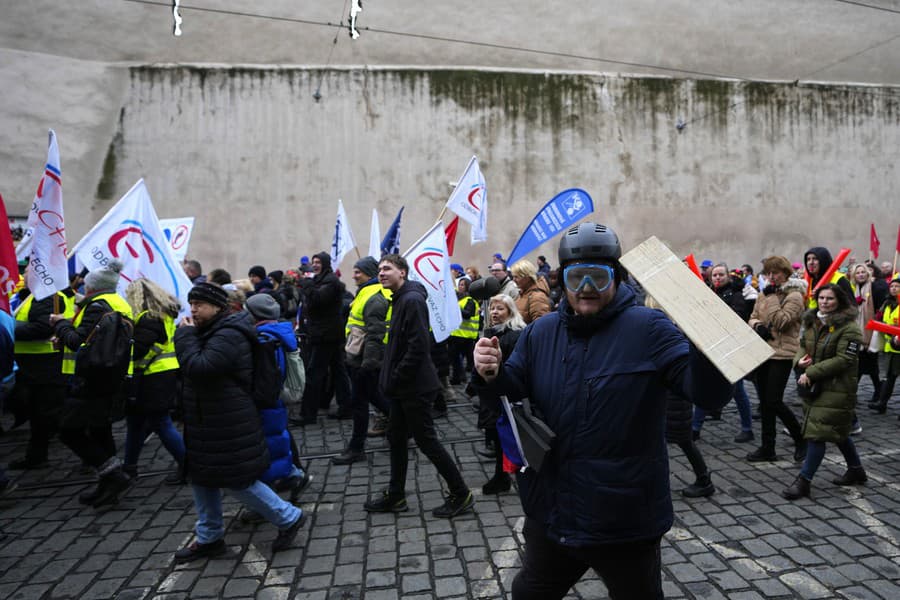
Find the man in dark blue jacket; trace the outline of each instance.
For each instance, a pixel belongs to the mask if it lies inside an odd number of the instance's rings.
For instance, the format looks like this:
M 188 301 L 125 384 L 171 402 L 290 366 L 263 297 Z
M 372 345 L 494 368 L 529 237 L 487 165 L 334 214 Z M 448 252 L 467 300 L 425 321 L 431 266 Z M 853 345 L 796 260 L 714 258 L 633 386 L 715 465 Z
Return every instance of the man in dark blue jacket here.
M 390 449 L 391 472 L 389 487 L 380 495 L 369 499 L 363 506 L 369 512 L 399 512 L 407 510 L 405 487 L 408 464 L 407 440 L 411 434 L 418 446 L 434 465 L 450 487 L 445 504 L 432 510 L 435 517 L 450 518 L 472 509 L 474 500 L 454 461 L 437 439 L 433 424 L 431 409 L 441 385 L 430 354 L 431 339 L 426 301 L 427 295 L 424 285 L 406 279 L 409 267 L 405 259 L 395 253 L 383 256 L 379 265 L 379 280 L 383 287 L 392 292 L 388 337 L 379 378 L 379 388 L 390 403 L 390 423 L 388 433 Z
M 601 224 L 581 223 L 564 234 L 559 247 L 560 270 L 566 294 L 557 311 L 536 321 L 523 331 L 511 356 L 504 365 L 496 338 L 478 340 L 475 353 L 475 367 L 496 392 L 515 400 L 527 397 L 556 435 L 556 441 L 539 472 L 530 469 L 518 474 L 519 491 L 526 517 L 524 565 L 513 582 L 512 595 L 515 600 L 562 598 L 590 567 L 594 568 L 605 583 L 612 599 L 662 599 L 660 539 L 673 523 L 665 433 L 666 389 L 692 399 L 718 399 L 713 409 L 727 402 L 731 386 L 702 355 L 693 350 L 684 336 L 663 313 L 636 305 L 632 288 L 621 283 L 628 277 L 618 261 L 622 252 L 616 233 Z

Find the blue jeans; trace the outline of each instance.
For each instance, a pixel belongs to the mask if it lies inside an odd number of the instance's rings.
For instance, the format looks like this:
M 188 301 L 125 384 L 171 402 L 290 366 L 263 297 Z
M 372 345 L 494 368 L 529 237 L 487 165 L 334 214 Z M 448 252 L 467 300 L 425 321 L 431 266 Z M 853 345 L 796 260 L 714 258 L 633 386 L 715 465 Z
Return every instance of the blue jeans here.
M 167 412 L 145 414 L 127 415 L 126 419 L 127 427 L 125 445 L 125 455 L 124 464 L 129 465 L 136 465 L 146 438 L 150 432 L 156 433 L 159 437 L 162 444 L 177 462 L 182 465 L 186 451 L 182 437 L 173 424 Z
M 824 457 L 826 448 L 826 442 L 817 440 L 807 440 L 807 454 L 800 473 L 801 476 L 808 481 L 812 480 Z M 848 468 L 861 466 L 861 462 L 851 438 L 848 438 L 836 444 L 844 457 Z
M 302 510 L 283 500 L 266 485 L 258 480 L 245 489 L 229 489 L 225 490 L 247 507 L 261 515 L 280 530 L 284 530 L 297 521 L 302 515 Z M 192 484 L 194 502 L 198 515 L 196 530 L 197 541 L 202 544 L 207 544 L 223 538 L 225 530 L 223 521 L 222 500 L 222 489 L 212 488 Z
M 739 413 L 742 431 L 752 431 L 752 419 L 750 402 L 744 386 L 744 380 L 740 379 L 734 386 L 733 398 Z M 693 413 L 692 426 L 693 431 L 700 431 L 706 415 L 706 411 L 694 405 Z

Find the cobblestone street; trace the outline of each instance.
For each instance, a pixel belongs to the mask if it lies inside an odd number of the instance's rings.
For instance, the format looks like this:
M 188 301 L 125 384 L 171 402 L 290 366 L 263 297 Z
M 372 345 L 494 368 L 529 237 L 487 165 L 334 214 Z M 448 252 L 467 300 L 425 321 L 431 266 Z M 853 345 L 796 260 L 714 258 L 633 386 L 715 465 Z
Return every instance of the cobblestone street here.
M 506 598 L 520 561 L 523 514 L 515 492 L 485 498 L 480 490 L 493 466 L 475 453 L 483 444 L 470 401 L 455 388 L 448 418 L 437 420 L 441 439 L 461 466 L 464 477 L 477 496 L 476 511 L 449 521 L 432 518 L 430 510 L 441 503 L 442 492 L 436 471 L 421 454 L 411 463 L 407 513 L 369 515 L 362 509 L 365 498 L 386 486 L 390 466 L 384 439 L 369 440 L 367 462 L 334 467 L 329 459 L 343 450 L 352 422 L 320 418 L 319 425 L 293 430 L 302 436 L 302 453 L 314 479 L 299 500 L 309 519 L 290 550 L 272 556 L 270 545 L 277 531 L 270 524 L 248 525 L 239 520 L 240 505 L 225 496 L 228 554 L 222 558 L 174 566 L 172 552 L 191 540 L 195 516 L 189 486 L 169 487 L 161 482 L 173 463 L 156 438 L 150 439 L 142 457 L 141 476 L 116 507 L 103 511 L 79 505 L 77 496 L 91 480 L 71 453 L 55 440 L 51 449 L 52 469 L 12 473 L 19 487 L 4 499 L 0 515 L 0 598 L 30 600 L 47 598 L 116 599 L 244 598 L 305 600 L 358 599 Z M 879 416 L 864 408 L 872 390 L 867 381 L 860 389 L 862 434 L 854 437 L 869 477 L 866 487 L 840 488 L 829 481 L 844 471 L 840 453 L 831 445 L 813 484 L 812 498 L 789 503 L 779 494 L 797 475 L 800 467 L 791 461 L 793 446 L 787 435 L 778 433 L 778 462 L 750 464 L 743 459 L 755 446 L 731 441 L 740 428 L 733 404 L 726 407 L 721 421 L 707 421 L 699 445 L 712 471 L 717 493 L 709 499 L 684 500 L 678 491 L 694 479 L 680 449 L 670 446 L 675 525 L 662 541 L 665 597 L 748 600 L 766 598 L 900 599 L 900 480 L 896 458 L 900 447 L 896 406 Z M 16 429 L 0 437 L 0 464 L 21 456 L 28 429 Z M 569 598 L 605 598 L 603 585 L 590 572 L 572 591 Z M 800 409 L 789 389 L 788 404 L 799 417 Z M 120 445 L 125 433 L 121 423 L 114 428 Z M 746 386 L 755 405 L 752 385 Z

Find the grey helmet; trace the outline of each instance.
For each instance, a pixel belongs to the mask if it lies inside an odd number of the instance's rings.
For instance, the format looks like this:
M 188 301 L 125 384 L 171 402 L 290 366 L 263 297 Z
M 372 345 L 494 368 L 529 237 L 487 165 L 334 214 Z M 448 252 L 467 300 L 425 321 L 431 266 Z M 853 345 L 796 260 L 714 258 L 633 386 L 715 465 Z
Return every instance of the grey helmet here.
M 622 254 L 620 242 L 615 232 L 604 225 L 588 222 L 583 222 L 568 230 L 561 239 L 558 251 L 559 264 L 563 266 L 566 262 L 601 259 L 616 263 Z

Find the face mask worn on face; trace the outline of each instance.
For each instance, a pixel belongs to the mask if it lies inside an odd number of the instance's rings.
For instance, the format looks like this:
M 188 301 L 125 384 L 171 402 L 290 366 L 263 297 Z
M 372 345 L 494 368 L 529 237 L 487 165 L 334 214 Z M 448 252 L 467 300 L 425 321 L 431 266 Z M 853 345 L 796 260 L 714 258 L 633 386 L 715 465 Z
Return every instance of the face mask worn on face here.
M 614 279 L 614 272 L 613 268 L 607 265 L 582 263 L 569 265 L 563 270 L 563 278 L 566 288 L 573 293 L 579 293 L 589 285 L 598 293 L 601 293 L 610 287 Z

